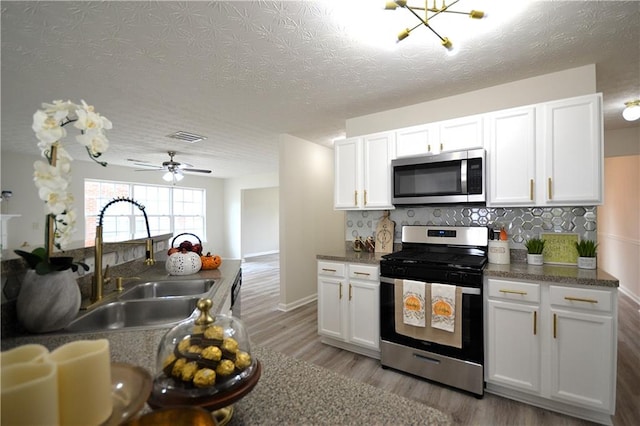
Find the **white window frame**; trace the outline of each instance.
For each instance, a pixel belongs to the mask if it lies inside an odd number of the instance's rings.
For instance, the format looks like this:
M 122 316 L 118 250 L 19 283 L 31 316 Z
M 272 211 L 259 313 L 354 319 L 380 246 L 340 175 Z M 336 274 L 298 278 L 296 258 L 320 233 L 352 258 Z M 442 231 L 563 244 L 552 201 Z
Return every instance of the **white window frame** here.
M 84 184 L 85 189 L 84 202 L 85 244 L 90 245 L 95 242 L 95 230 L 100 212 L 108 202 L 117 197 L 126 197 L 131 198 L 145 207 L 145 211 L 149 222 L 151 235 L 188 233 L 196 235 L 204 242 L 206 241 L 206 190 L 202 188 L 193 188 L 93 179 L 85 179 Z M 147 232 L 142 211 L 131 203 L 119 202 L 110 206 L 105 212 L 103 218 L 103 240 L 107 242 L 122 241 L 147 237 Z M 98 185 L 99 197 L 92 197 L 93 185 Z

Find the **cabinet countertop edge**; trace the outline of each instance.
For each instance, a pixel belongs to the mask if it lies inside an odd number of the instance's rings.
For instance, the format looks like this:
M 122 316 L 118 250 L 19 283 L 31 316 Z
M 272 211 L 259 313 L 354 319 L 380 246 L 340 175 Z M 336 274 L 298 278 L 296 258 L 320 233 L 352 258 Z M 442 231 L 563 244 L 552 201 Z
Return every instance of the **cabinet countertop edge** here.
M 619 288 L 619 280 L 601 269 L 592 270 L 576 268 L 576 266 L 554 265 L 545 264 L 540 266 L 523 263 L 513 263 L 505 265 L 492 264 L 488 263 L 484 271 L 484 276 L 488 278 L 496 278 L 530 280 L 569 285 L 574 285 Z M 357 252 L 346 250 L 340 253 L 336 252 L 328 254 L 317 254 L 316 259 L 320 261 L 334 261 L 352 263 L 379 264 L 384 253 Z

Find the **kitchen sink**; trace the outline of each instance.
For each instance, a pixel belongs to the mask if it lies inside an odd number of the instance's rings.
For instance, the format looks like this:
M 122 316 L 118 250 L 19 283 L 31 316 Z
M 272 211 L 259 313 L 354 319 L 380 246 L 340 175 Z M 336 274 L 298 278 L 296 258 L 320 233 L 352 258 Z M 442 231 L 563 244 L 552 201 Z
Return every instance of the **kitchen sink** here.
M 115 301 L 98 307 L 78 317 L 61 331 L 66 332 L 75 332 L 104 331 L 135 327 L 151 327 L 165 325 L 170 325 L 186 319 L 194 312 L 199 297 L 178 297 L 176 298 L 159 298 L 119 301 Z
M 160 281 L 148 282 L 139 284 L 124 292 L 117 298 L 122 301 L 129 300 L 184 296 L 188 296 L 203 295 L 211 289 L 215 282 L 214 280 L 169 280 L 165 281 Z

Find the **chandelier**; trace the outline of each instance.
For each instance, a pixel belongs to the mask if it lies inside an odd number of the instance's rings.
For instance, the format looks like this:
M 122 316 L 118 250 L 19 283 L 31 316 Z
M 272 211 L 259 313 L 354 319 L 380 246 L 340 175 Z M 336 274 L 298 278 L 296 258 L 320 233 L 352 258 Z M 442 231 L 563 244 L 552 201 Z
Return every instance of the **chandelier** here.
M 482 19 L 486 14 L 482 11 L 471 10 L 470 12 L 464 12 L 449 10 L 450 7 L 456 4 L 459 0 L 452 1 L 448 5 L 446 0 L 442 0 L 441 6 L 437 8 L 436 0 L 433 0 L 432 8 L 428 6 L 429 0 L 424 0 L 424 7 L 413 6 L 409 6 L 407 0 L 396 0 L 387 2 L 385 6 L 385 10 L 394 10 L 399 7 L 409 10 L 420 22 L 415 26 L 411 28 L 407 28 L 400 32 L 397 37 L 399 42 L 408 37 L 410 32 L 423 25 L 425 26 L 439 38 L 443 47 L 450 51 L 453 49 L 453 44 L 447 37 L 443 37 L 432 28 L 429 21 L 438 15 L 443 13 L 447 13 L 467 15 L 474 19 Z M 418 11 L 424 12 L 424 17 L 421 16 Z

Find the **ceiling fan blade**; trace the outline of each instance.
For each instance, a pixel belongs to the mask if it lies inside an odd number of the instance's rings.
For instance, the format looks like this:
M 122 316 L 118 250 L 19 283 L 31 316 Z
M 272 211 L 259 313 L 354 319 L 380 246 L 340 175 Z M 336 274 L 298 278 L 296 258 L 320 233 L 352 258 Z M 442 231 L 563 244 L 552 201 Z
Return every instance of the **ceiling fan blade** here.
M 164 169 L 164 167 L 155 165 L 148 163 L 133 163 L 136 165 L 142 167 L 146 167 L 153 170 L 159 170 Z
M 148 168 L 144 169 L 134 169 L 134 171 L 145 171 L 150 172 L 148 171 L 154 172 L 161 171 L 164 169 L 162 168 Z
M 209 173 L 213 172 L 211 170 L 201 169 L 185 168 L 180 170 L 188 172 L 205 173 Z

